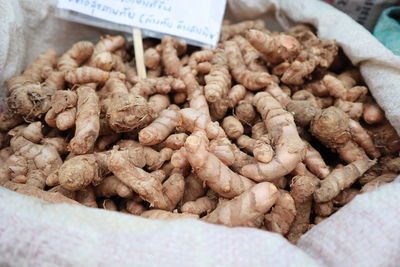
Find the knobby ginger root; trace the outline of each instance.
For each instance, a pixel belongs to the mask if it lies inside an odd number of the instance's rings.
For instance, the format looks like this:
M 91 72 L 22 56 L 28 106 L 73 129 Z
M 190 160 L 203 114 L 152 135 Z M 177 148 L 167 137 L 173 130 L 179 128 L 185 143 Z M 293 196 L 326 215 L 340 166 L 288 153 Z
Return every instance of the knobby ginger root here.
M 233 199 L 222 203 L 217 206 L 215 210 L 201 219 L 209 223 L 222 224 L 228 226 L 246 226 L 246 224 L 255 220 L 266 212 L 273 206 L 277 199 L 279 194 L 277 189 L 272 183 L 264 182 L 255 185 L 242 193 Z
M 194 173 L 191 174 L 185 178 L 185 189 L 183 197 L 183 202 L 185 203 L 189 201 L 193 201 L 205 195 L 206 191 L 204 184 L 203 186 L 203 181 L 199 179 Z
M 96 197 L 94 192 L 93 187 L 89 186 L 76 192 L 76 196 L 75 197 L 76 201 L 85 206 L 93 208 L 98 208 L 98 205 L 96 201 Z
M 153 145 L 161 143 L 164 140 L 172 133 L 176 126 L 178 126 L 180 122 L 180 114 L 178 110 L 167 109 L 161 112 L 158 118 L 154 120 L 151 124 L 146 127 L 139 132 L 139 141 L 144 145 Z
M 215 156 L 207 150 L 206 137 L 203 132 L 198 131 L 187 138 L 185 144 L 185 148 L 187 152 L 187 158 L 197 176 L 202 180 L 212 189 L 223 197 L 230 198 L 237 196 L 254 185 L 252 181 L 232 171 Z
M 81 67 L 71 70 L 68 71 L 65 75 L 65 80 L 70 83 L 75 84 L 96 83 L 102 83 L 106 82 L 109 78 L 110 77 L 110 73 L 94 67 L 84 66 L 86 67 Z
M 245 64 L 239 47 L 236 42 L 232 41 L 225 41 L 225 47 L 226 55 L 228 59 L 228 63 L 233 77 L 237 82 L 241 84 L 245 87 L 250 90 L 258 90 L 272 83 L 274 80 L 272 76 L 266 72 L 251 71 L 247 68 Z
M 229 116 L 224 118 L 222 123 L 222 127 L 229 138 L 233 139 L 237 139 L 244 134 L 244 130 L 243 126 L 240 121 L 233 116 Z
M 231 77 L 228 68 L 227 60 L 225 55 L 225 51 L 219 48 L 216 52 L 212 61 L 211 60 L 212 65 L 209 74 L 205 76 L 205 80 L 206 84 L 204 88 L 206 100 L 210 102 L 215 102 L 226 96 L 231 85 Z
M 78 68 L 83 63 L 88 59 L 89 59 L 92 54 L 94 49 L 94 45 L 90 42 L 86 41 L 82 41 L 75 43 L 68 51 L 61 56 L 57 63 L 58 69 L 63 72 Z
M 340 192 L 333 200 L 334 205 L 341 206 L 343 206 L 347 204 L 355 197 L 360 193 L 358 189 L 351 188 L 347 188 Z
M 177 54 L 177 50 L 175 47 L 175 41 L 172 37 L 168 36 L 164 36 L 161 43 L 162 51 L 162 61 L 164 65 L 166 74 L 171 75 L 176 78 L 180 77 L 179 76 L 181 65 L 180 61 Z
M 310 129 L 312 134 L 328 147 L 337 151 L 343 160 L 349 163 L 361 159 L 368 159 L 368 158 L 364 151 L 360 146 L 362 145 L 364 149 L 367 148 L 370 155 L 375 156 L 379 153 L 376 149 L 370 137 L 360 125 L 352 120 L 341 110 L 335 107 L 330 107 L 317 113 L 312 122 Z M 355 140 L 353 142 L 352 135 Z
M 296 57 L 299 52 L 300 48 L 300 43 L 293 37 L 289 35 L 283 34 L 276 35 L 268 34 L 264 32 L 257 30 L 249 30 L 246 35 L 247 38 L 252 45 L 261 53 L 264 58 L 266 62 L 274 64 Z
M 314 194 L 314 198 L 316 202 L 326 202 L 331 200 L 337 196 L 342 190 L 350 186 L 365 172 L 376 163 L 376 160 L 370 160 L 358 160 L 353 162 L 342 168 L 336 169 L 331 172 L 321 183 L 320 188 L 317 189 Z
M 250 29 L 254 29 L 265 30 L 265 22 L 260 19 L 258 20 L 251 20 L 243 21 L 239 23 L 230 25 L 222 25 L 220 38 L 222 42 L 223 41 L 230 39 L 232 36 L 239 35 L 244 33 L 248 30 Z
M 267 230 L 285 235 L 289 230 L 291 225 L 295 218 L 296 214 L 296 210 L 295 203 L 291 195 L 287 191 L 280 190 L 276 201 L 274 206 L 269 214 L 265 215 L 265 225 Z
M 191 201 L 185 202 L 186 203 L 182 206 L 181 211 L 184 213 L 190 213 L 200 215 L 203 213 L 209 213 L 216 208 L 217 204 L 217 201 L 206 196 L 196 199 L 195 201 Z
M 234 36 L 233 40 L 236 41 L 243 55 L 243 59 L 249 70 L 254 71 L 259 71 L 263 72 L 268 71 L 266 67 L 262 62 L 260 53 L 251 45 L 247 39 L 239 35 L 235 35 L 237 36 Z
M 245 135 L 241 135 L 237 140 L 238 147 L 250 153 L 252 153 L 255 159 L 260 162 L 267 163 L 271 161 L 274 155 L 274 152 L 270 144 L 269 138 L 265 135 L 258 138 L 260 139 L 254 139 L 249 137 Z
M 90 86 L 82 85 L 77 90 L 78 100 L 77 105 L 77 109 L 75 134 L 74 138 L 70 141 L 70 148 L 73 153 L 78 154 L 84 154 L 90 151 L 94 146 L 94 144 L 99 134 L 100 124 L 99 118 L 100 110 L 99 99 L 94 89 Z
M 110 176 L 103 179 L 100 184 L 95 187 L 94 190 L 97 197 L 104 197 L 119 196 L 123 198 L 130 198 L 134 195 L 131 189 L 120 181 L 119 179 L 114 176 Z
M 186 133 L 176 133 L 178 134 L 173 134 L 169 135 L 167 139 L 164 141 L 165 147 L 167 147 L 175 150 L 179 149 L 184 146 L 184 144 L 188 136 Z
M 261 92 L 256 95 L 254 99 L 254 103 L 261 115 L 266 125 L 273 147 L 275 147 L 275 156 L 270 163 L 262 163 L 252 164 L 242 167 L 241 174 L 256 181 L 271 181 L 277 178 L 285 175 L 294 169 L 299 162 L 303 159 L 305 151 L 305 146 L 298 134 L 292 115 L 283 109 L 279 103 L 269 94 L 265 92 Z
M 305 141 L 304 142 L 306 143 L 307 147 L 306 153 L 304 158 L 304 162 L 308 169 L 317 176 L 321 178 L 324 178 L 329 175 L 330 171 L 329 167 L 326 164 L 324 160 L 318 151 Z
M 44 191 L 38 188 L 30 186 L 30 185 L 21 184 L 10 182 L 9 181 L 2 185 L 2 186 L 10 190 L 26 195 L 41 199 L 49 203 L 56 204 L 68 204 L 79 205 L 79 203 L 69 198 L 64 196 L 60 193 L 56 192 L 52 192 Z
M 365 103 L 364 108 L 362 115 L 365 122 L 369 124 L 375 124 L 379 123 L 383 121 L 385 116 L 384 115 L 384 111 L 376 104 L 366 104 Z
M 318 184 L 318 180 L 314 177 L 310 176 L 295 176 L 292 180 L 290 187 L 291 187 L 290 195 L 291 195 L 295 203 L 296 215 L 291 227 L 287 235 L 288 240 L 295 244 L 302 234 L 307 231 L 310 223 L 310 216 L 312 208 L 312 198 Z
M 125 158 L 121 152 L 117 151 L 112 151 L 111 155 L 108 160 L 108 166 L 115 176 L 137 193 L 145 200 L 149 202 L 151 206 L 161 209 L 170 210 L 174 209 L 176 205 L 183 196 L 184 186 L 184 180 L 182 175 L 177 171 L 172 174 L 164 184 L 163 184 L 153 175 L 135 166 L 129 159 Z
M 199 217 L 198 215 L 189 213 L 175 213 L 163 210 L 156 209 L 152 209 L 141 213 L 141 216 L 145 218 L 161 220 L 166 220 L 185 219 L 198 219 Z

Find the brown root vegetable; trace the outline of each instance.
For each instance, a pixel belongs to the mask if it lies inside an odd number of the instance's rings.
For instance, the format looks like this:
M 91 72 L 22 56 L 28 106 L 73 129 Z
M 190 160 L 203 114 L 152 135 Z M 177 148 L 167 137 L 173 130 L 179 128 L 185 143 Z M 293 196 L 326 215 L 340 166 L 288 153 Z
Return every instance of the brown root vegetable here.
M 104 197 L 119 196 L 123 198 L 130 198 L 134 195 L 131 189 L 120 181 L 119 179 L 114 176 L 110 176 L 105 178 L 104 178 L 99 185 L 98 185 L 94 188 L 95 194 L 98 197 Z
M 358 160 L 353 162 L 342 168 L 336 169 L 331 172 L 321 183 L 320 187 L 316 190 L 314 194 L 314 198 L 317 203 L 330 201 L 338 195 L 343 189 L 347 188 L 351 185 L 366 171 L 376 163 L 376 160 Z
M 187 152 L 187 158 L 197 176 L 206 183 L 209 187 L 222 196 L 228 198 L 234 197 L 242 193 L 254 185 L 252 181 L 232 171 L 215 156 L 207 150 L 206 137 L 203 132 L 198 131 L 187 138 L 185 144 L 185 148 Z
M 184 213 L 190 213 L 199 215 L 205 213 L 209 213 L 216 208 L 217 204 L 217 201 L 206 196 L 205 196 L 192 201 L 184 202 L 186 203 L 182 206 L 181 211 Z
M 165 69 L 166 74 L 170 75 L 174 77 L 178 78 L 179 76 L 181 65 L 180 61 L 178 57 L 176 48 L 175 47 L 175 39 L 169 36 L 164 36 L 161 43 L 162 50 L 162 54 L 161 58 Z
M 222 127 L 229 138 L 234 139 L 236 139 L 243 135 L 244 131 L 243 125 L 242 125 L 240 121 L 233 116 L 228 116 L 224 118 L 222 123 Z
M 294 169 L 299 162 L 303 159 L 306 147 L 300 138 L 297 131 L 292 115 L 283 109 L 281 106 L 272 96 L 265 92 L 261 92 L 255 96 L 254 103 L 261 115 L 264 121 L 272 143 L 275 148 L 275 156 L 270 163 L 262 163 L 252 164 L 242 167 L 241 174 L 256 181 L 270 181 L 285 175 Z
M 163 210 L 155 209 L 151 209 L 153 210 L 144 211 L 141 215 L 142 217 L 150 219 L 165 220 L 185 219 L 198 219 L 198 215 L 189 213 L 175 213 Z
M 285 235 L 286 235 L 290 228 L 290 227 L 294 220 L 296 215 L 296 210 L 295 203 L 291 195 L 287 191 L 280 190 L 279 195 L 276 201 L 274 206 L 269 214 L 265 215 L 264 222 L 267 230 Z
M 70 141 L 70 148 L 73 153 L 78 154 L 84 154 L 90 151 L 94 146 L 96 140 L 99 134 L 100 126 L 99 116 L 100 114 L 100 108 L 98 96 L 93 88 L 89 86 L 80 86 L 77 90 L 78 99 L 77 106 L 77 112 L 75 125 L 76 125 L 74 138 Z
M 156 119 L 149 125 L 143 129 L 139 133 L 139 141 L 144 145 L 153 145 L 158 144 L 165 140 L 173 131 L 179 124 L 180 120 L 180 115 L 179 110 L 174 110 L 168 109 L 161 112 L 157 119 Z
M 310 216 L 312 208 L 312 197 L 318 185 L 318 181 L 315 177 L 309 176 L 300 175 L 293 178 L 290 186 L 291 188 L 290 194 L 295 202 L 296 214 L 295 218 L 289 231 L 287 235 L 288 240 L 295 244 L 302 234 L 308 230 L 310 223 Z
M 259 90 L 264 87 L 274 82 L 274 78 L 270 74 L 266 72 L 252 71 L 248 69 L 243 60 L 243 57 L 239 48 L 236 42 L 232 41 L 225 41 L 225 49 L 228 60 L 229 67 L 232 75 L 235 80 L 239 83 L 245 87 L 250 90 Z
M 21 194 L 31 196 L 45 201 L 49 203 L 56 204 L 68 204 L 79 205 L 79 203 L 78 202 L 71 199 L 62 195 L 61 193 L 55 192 L 44 191 L 38 188 L 30 186 L 31 185 L 20 184 L 11 182 L 7 182 L 2 185 L 2 186 L 8 189 L 16 192 Z
M 379 123 L 383 121 L 385 117 L 384 111 L 376 104 L 366 104 L 365 103 L 364 108 L 362 115 L 365 122 L 369 124 L 375 124 Z
M 342 159 L 348 163 L 362 159 L 368 159 L 368 158 L 363 149 L 359 146 L 351 139 L 351 135 L 349 127 L 350 119 L 343 111 L 335 107 L 331 107 L 318 112 L 311 123 L 310 131 L 321 142 L 328 147 L 337 151 Z
M 276 64 L 289 59 L 296 57 L 299 52 L 300 48 L 300 43 L 293 37 L 289 35 L 284 34 L 274 35 L 270 34 L 257 30 L 252 29 L 247 32 L 246 36 L 249 41 L 262 55 L 265 61 L 269 63 Z
M 201 219 L 209 223 L 222 224 L 228 226 L 245 226 L 250 222 L 254 221 L 268 211 L 275 203 L 278 197 L 278 191 L 274 185 L 268 182 L 264 182 L 255 185 L 233 199 L 222 203 L 217 206 L 215 210 Z

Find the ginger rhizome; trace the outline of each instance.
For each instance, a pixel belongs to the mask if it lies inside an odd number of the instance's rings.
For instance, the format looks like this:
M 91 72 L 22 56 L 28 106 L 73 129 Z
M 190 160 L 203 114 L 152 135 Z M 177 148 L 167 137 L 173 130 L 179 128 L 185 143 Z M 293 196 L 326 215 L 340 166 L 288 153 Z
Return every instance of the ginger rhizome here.
M 138 78 L 133 52 L 123 36 L 104 36 L 96 43 L 80 40 L 59 57 L 54 50 L 43 51 L 24 71 L 6 81 L 8 105 L 0 114 L 0 186 L 53 203 L 68 203 L 155 219 L 200 219 L 206 222 L 231 226 L 253 227 L 281 234 L 294 243 L 309 229 L 333 214 L 361 193 L 367 193 L 393 181 L 400 172 L 400 138 L 385 116 L 385 111 L 375 102 L 358 70 L 341 59 L 336 41 L 319 39 L 310 27 L 303 25 L 295 26 L 284 32 L 267 31 L 262 20 L 223 24 L 220 40 L 215 50 L 189 46 L 183 41 L 167 35 L 160 40 L 144 39 L 144 61 L 147 78 Z

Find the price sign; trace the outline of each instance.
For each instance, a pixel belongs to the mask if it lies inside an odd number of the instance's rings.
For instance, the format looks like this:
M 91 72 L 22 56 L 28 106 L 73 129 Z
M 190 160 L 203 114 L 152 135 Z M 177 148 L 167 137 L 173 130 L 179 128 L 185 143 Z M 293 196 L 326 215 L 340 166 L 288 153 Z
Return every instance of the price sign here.
M 75 12 L 94 18 L 107 21 L 111 23 L 144 29 L 154 32 L 176 36 L 184 39 L 193 44 L 199 44 L 215 47 L 218 41 L 221 24 L 227 0 L 128 0 L 58 0 L 58 8 Z M 85 23 L 85 19 L 80 19 L 79 22 Z M 94 23 L 86 23 L 92 25 Z

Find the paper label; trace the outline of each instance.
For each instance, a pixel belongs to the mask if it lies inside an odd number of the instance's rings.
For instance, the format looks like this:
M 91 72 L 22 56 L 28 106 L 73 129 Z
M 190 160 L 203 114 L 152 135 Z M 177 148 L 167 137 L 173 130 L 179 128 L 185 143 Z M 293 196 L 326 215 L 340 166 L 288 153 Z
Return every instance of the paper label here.
M 221 24 L 225 9 L 226 0 L 144 0 L 58 0 L 58 8 L 69 10 L 84 14 L 89 16 L 119 24 L 121 24 L 180 37 L 212 46 L 216 46 L 219 36 Z

